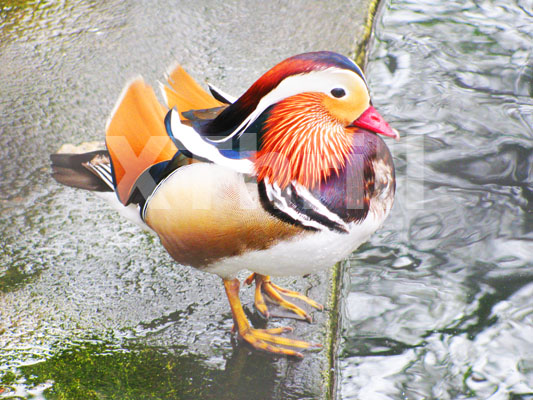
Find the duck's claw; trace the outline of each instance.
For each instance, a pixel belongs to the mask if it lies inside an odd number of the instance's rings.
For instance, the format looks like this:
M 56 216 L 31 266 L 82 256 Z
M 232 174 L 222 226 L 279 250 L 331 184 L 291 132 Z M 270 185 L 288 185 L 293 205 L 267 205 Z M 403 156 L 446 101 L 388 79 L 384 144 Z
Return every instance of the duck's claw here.
M 281 327 L 283 328 L 263 329 L 256 329 L 250 328 L 244 332 L 239 332 L 239 336 L 244 340 L 257 349 L 266 351 L 272 353 L 298 357 L 299 358 L 303 358 L 303 354 L 299 352 L 282 346 L 304 349 L 313 348 L 321 348 L 321 345 L 284 337 L 278 334 L 292 331 L 292 328 L 288 327 Z
M 271 301 L 293 312 L 300 317 L 310 322 L 312 321 L 311 316 L 303 309 L 283 298 L 282 294 L 286 296 L 296 298 L 319 310 L 323 310 L 323 306 L 315 301 L 297 292 L 286 289 L 272 283 L 269 276 L 253 273 L 244 281 L 249 285 L 254 279 L 256 283 L 255 296 L 255 305 L 258 311 L 267 318 L 270 316 L 263 294 L 264 292 Z

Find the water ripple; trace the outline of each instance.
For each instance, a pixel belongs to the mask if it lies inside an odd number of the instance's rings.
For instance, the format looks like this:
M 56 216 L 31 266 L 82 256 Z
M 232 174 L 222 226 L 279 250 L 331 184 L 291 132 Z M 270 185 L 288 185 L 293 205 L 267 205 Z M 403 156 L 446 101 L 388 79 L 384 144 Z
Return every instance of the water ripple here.
M 533 276 L 533 5 L 530 0 L 506 1 L 502 0 L 433 2 L 428 0 L 393 0 L 385 9 L 378 24 L 376 44 L 367 69 L 375 105 L 403 135 L 402 142 L 392 145 L 398 176 L 398 194 L 393 212 L 382 231 L 352 257 L 345 282 L 342 321 L 343 335 L 339 364 L 339 397 L 344 399 L 435 398 L 441 399 L 530 398 L 533 394 L 533 343 L 531 299 Z

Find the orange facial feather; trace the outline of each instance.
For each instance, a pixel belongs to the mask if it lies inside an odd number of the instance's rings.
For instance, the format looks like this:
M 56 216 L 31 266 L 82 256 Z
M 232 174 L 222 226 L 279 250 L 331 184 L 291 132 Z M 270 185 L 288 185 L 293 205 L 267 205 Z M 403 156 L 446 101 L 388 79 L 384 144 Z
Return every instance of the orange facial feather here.
M 316 93 L 303 93 L 288 98 L 275 105 L 265 124 L 262 140 L 262 147 L 257 153 L 255 161 L 256 172 L 260 181 L 266 178 L 271 182 L 277 182 L 280 187 L 284 188 L 293 180 L 310 189 L 314 188 L 333 173 L 338 174 L 345 164 L 346 159 L 351 149 L 353 132 L 347 129 L 329 113 L 324 105 L 324 94 Z

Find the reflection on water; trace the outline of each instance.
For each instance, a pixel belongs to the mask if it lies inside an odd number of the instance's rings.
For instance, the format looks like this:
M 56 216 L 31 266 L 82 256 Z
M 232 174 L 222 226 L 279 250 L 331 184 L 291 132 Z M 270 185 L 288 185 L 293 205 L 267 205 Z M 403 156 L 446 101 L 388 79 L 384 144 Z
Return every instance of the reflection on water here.
M 375 44 L 367 70 L 376 106 L 404 136 L 401 142 L 392 145 L 399 176 L 397 203 L 383 230 L 351 260 L 344 281 L 342 342 L 340 347 L 338 397 L 344 399 L 533 399 L 533 206 L 533 3 L 529 0 L 441 1 L 438 6 L 432 1 L 393 0 L 382 12 L 377 28 Z

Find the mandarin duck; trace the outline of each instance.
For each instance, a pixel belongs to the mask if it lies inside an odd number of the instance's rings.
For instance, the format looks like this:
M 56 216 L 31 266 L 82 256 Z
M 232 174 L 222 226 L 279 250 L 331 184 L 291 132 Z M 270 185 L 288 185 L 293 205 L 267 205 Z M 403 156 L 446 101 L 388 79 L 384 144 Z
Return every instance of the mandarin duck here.
M 323 307 L 305 296 L 278 286 L 270 280 L 270 276 L 304 275 L 329 267 L 352 252 L 382 225 L 392 206 L 395 192 L 395 175 L 391 154 L 379 135 L 397 138 L 399 133 L 388 125 L 372 105 L 363 71 L 351 60 L 337 53 L 322 51 L 297 55 L 284 60 L 265 73 L 240 98 L 235 98 L 210 85 L 208 93 L 178 65 L 170 71 L 166 85 L 162 85 L 166 107 L 158 101 L 153 89 L 140 78 L 135 79 L 125 88 L 106 125 L 105 149 L 81 154 L 55 154 L 51 156 L 54 178 L 62 184 L 99 192 L 113 202 L 125 216 L 156 233 L 164 247 L 175 261 L 222 277 L 237 334 L 255 348 L 273 353 L 302 357 L 300 350 L 316 345 L 284 336 L 292 328 L 254 329 L 249 323 L 239 298 L 240 281 L 236 277 L 240 270 L 252 271 L 247 283 L 255 282 L 255 307 L 266 317 L 270 316 L 265 297 L 310 322 L 310 315 L 289 299 L 297 298 L 318 309 Z

